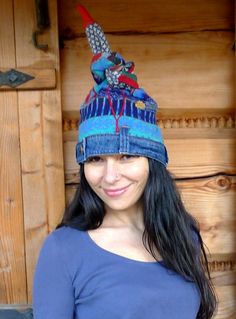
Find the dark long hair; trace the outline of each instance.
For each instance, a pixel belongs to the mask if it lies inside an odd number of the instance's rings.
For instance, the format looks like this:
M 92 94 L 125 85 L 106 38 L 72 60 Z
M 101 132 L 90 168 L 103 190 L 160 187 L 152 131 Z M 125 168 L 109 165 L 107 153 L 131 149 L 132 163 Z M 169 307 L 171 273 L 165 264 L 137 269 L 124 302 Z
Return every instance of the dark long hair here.
M 217 306 L 217 302 L 209 271 L 204 244 L 200 235 L 199 226 L 195 218 L 186 211 L 175 183 L 174 179 L 163 164 L 149 158 L 149 177 L 142 198 L 144 217 L 144 223 L 143 244 L 156 260 L 155 249 L 159 252 L 163 259 L 164 264 L 171 269 L 183 276 L 189 281 L 195 282 L 199 290 L 201 298 L 201 304 L 196 318 L 207 319 L 212 318 Z M 68 226 L 82 230 L 96 229 L 102 224 L 105 213 L 104 205 L 102 201 L 93 191 L 88 184 L 84 174 L 84 165 L 81 165 L 80 172 L 80 183 L 73 199 L 66 209 L 61 223 L 56 227 Z

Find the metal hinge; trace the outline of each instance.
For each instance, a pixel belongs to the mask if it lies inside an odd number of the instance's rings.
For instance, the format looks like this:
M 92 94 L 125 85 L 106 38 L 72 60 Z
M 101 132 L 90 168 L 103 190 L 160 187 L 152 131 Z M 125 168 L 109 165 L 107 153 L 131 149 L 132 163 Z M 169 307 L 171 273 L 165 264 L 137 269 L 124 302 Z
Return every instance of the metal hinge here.
M 34 77 L 28 74 L 18 71 L 14 69 L 10 69 L 9 71 L 3 72 L 0 71 L 0 86 L 8 86 L 12 88 L 15 88 L 24 83 L 33 79 L 34 79 Z

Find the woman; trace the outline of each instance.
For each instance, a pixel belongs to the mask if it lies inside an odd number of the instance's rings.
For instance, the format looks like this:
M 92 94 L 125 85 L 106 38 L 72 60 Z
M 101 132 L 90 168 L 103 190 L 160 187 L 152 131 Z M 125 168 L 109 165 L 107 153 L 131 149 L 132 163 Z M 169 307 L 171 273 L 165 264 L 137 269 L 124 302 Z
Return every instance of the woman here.
M 61 223 L 46 239 L 41 251 L 35 273 L 33 296 L 34 318 L 39 319 L 146 319 L 175 319 L 212 318 L 217 304 L 210 278 L 205 251 L 197 222 L 185 209 L 173 180 L 166 167 L 168 160 L 167 152 L 163 142 L 160 129 L 156 124 L 157 103 L 142 89 L 138 87 L 136 76 L 132 73 L 135 65 L 131 62 L 126 63 L 120 55 L 112 52 L 99 25 L 95 23 L 83 7 L 78 7 L 83 18 L 87 36 L 94 55 L 91 66 L 92 74 L 96 82 L 80 110 L 79 138 L 76 149 L 76 157 L 80 167 L 80 184 L 72 201 L 66 210 Z

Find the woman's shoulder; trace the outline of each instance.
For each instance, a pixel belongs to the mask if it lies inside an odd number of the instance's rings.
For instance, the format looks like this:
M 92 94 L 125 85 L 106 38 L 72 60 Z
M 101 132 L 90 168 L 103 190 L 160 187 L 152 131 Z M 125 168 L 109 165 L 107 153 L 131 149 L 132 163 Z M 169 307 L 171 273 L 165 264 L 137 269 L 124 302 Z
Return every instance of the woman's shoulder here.
M 62 226 L 59 228 L 57 228 L 51 232 L 48 236 L 48 237 L 52 237 L 59 241 L 62 240 L 64 241 L 65 240 L 77 239 L 84 235 L 84 231 L 74 228 L 73 228 L 69 226 Z
M 76 248 L 78 252 L 83 250 L 83 239 L 84 231 L 72 228 L 68 226 L 63 226 L 59 228 L 54 230 L 45 238 L 41 248 L 41 252 L 46 252 L 50 254 L 52 252 L 55 254 L 66 255 L 73 254 L 75 248 Z
M 43 267 L 45 265 L 52 265 L 58 268 L 58 265 L 67 265 L 66 268 L 68 268 L 68 272 L 73 276 L 81 262 L 83 258 L 86 251 L 84 243 L 83 236 L 84 232 L 67 226 L 63 226 L 51 232 L 45 239 L 41 247 L 38 259 L 38 264 L 37 268 Z M 68 265 L 68 260 L 71 262 Z

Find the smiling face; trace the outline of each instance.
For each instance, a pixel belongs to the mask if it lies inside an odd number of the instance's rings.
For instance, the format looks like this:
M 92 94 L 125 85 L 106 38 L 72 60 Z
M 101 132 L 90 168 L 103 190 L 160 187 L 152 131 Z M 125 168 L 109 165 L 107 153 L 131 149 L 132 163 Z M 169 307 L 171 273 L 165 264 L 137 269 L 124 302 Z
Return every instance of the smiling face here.
M 84 167 L 84 171 L 87 182 L 94 191 L 104 203 L 106 210 L 116 210 L 123 211 L 137 208 L 139 200 L 145 188 L 149 173 L 149 168 L 148 159 L 144 157 L 134 156 L 123 154 L 119 155 L 101 156 L 92 157 L 85 162 Z

